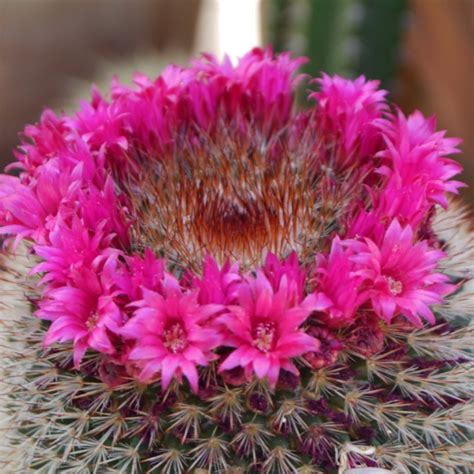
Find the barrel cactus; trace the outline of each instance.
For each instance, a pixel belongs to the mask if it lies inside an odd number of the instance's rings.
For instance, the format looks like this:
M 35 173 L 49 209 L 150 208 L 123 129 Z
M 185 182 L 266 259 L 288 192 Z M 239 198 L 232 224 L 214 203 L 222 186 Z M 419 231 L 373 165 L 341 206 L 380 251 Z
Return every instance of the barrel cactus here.
M 448 156 L 457 152 L 458 141 L 436 131 L 434 120 L 416 112 L 407 116 L 389 104 L 376 81 L 325 76 L 309 83 L 311 108 L 297 109 L 293 93 L 304 78 L 296 72 L 304 60 L 256 48 L 234 64 L 205 55 L 187 68 L 169 66 L 156 80 L 137 74 L 133 88 L 114 82 L 108 99 L 96 90 L 73 116 L 45 111 L 38 124 L 26 126 L 13 168 L 20 173 L 0 175 L 0 230 L 4 240 L 0 264 L 1 472 L 144 473 L 332 473 L 338 470 L 341 452 L 348 453 L 348 466 L 377 466 L 404 472 L 473 472 L 474 449 L 469 426 L 473 424 L 472 314 L 474 310 L 474 242 L 468 211 L 453 196 L 463 184 L 452 179 L 462 168 Z

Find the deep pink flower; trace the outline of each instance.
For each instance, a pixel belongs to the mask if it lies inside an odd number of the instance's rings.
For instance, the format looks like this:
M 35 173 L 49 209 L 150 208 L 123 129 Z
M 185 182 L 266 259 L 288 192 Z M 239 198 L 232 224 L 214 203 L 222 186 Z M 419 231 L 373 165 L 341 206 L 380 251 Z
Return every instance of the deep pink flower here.
M 74 365 L 78 369 L 85 351 L 89 348 L 107 354 L 115 354 L 115 348 L 111 340 L 111 334 L 117 334 L 119 327 L 123 324 L 124 316 L 114 299 L 116 295 L 111 277 L 115 270 L 115 260 L 112 256 L 105 263 L 100 272 L 85 268 L 79 269 L 72 277 L 72 285 L 62 286 L 48 291 L 46 298 L 41 301 L 36 315 L 42 319 L 51 320 L 52 323 L 48 330 L 44 343 L 47 347 L 56 342 L 73 341 L 74 351 Z
M 201 279 L 195 276 L 191 277 L 191 286 L 199 289 L 199 293 L 198 300 L 200 304 L 229 304 L 235 301 L 238 284 L 241 280 L 238 263 L 231 264 L 228 259 L 220 270 L 214 259 L 210 256 L 206 256 L 203 262 L 203 274 Z
M 354 321 L 356 311 L 367 298 L 367 292 L 362 289 L 363 278 L 357 273 L 357 269 L 351 257 L 352 251 L 343 245 L 339 238 L 335 237 L 332 242 L 331 250 L 328 256 L 321 254 L 317 255 L 315 273 L 315 291 L 316 295 L 323 295 L 331 302 L 322 312 L 323 319 L 329 327 L 339 327 L 347 325 Z
M 379 241 L 383 236 L 385 232 L 385 217 L 379 208 L 368 211 L 362 206 L 360 205 L 355 208 L 355 212 L 350 216 L 346 226 L 346 232 L 344 236 L 345 239 L 349 239 L 363 237 L 367 237 L 375 241 Z
M 316 110 L 318 123 L 317 128 L 321 139 L 338 144 L 342 153 L 336 158 L 342 166 L 352 164 L 355 160 L 370 156 L 376 151 L 376 147 L 380 139 L 380 134 L 375 125 L 376 121 L 388 107 L 385 101 L 386 91 L 378 89 L 379 81 L 368 81 L 362 76 L 353 81 L 345 79 L 336 75 L 332 77 L 325 74 L 317 81 L 320 85 L 320 91 L 309 96 L 317 100 Z
M 42 114 L 39 123 L 34 125 L 27 125 L 24 130 L 23 135 L 25 139 L 15 154 L 19 161 L 9 166 L 17 168 L 23 169 L 29 174 L 34 174 L 36 168 L 53 157 L 66 155 L 71 142 L 75 142 L 75 137 L 67 125 L 63 117 L 58 117 L 51 109 L 46 109 Z
M 306 328 L 327 326 L 325 331 L 362 325 L 361 313 L 389 321 L 400 312 L 417 325 L 423 318 L 433 322 L 431 307 L 453 288 L 435 268 L 443 253 L 432 249 L 420 237 L 436 240 L 430 223 L 436 204 L 446 205 L 448 193 L 457 193 L 461 183 L 452 179 L 462 168 L 446 156 L 457 152 L 458 142 L 435 130 L 434 122 L 417 112 L 407 117 L 391 113 L 377 82 L 323 75 L 318 92 L 309 94 L 316 102 L 310 110 L 298 110 L 295 106 L 296 87 L 303 76 L 297 70 L 305 60 L 286 53 L 275 55 L 268 49 L 254 49 L 236 63 L 204 55 L 189 67 L 168 66 L 156 80 L 137 73 L 131 88 L 113 81 L 109 100 L 93 90 L 91 102 L 83 102 L 79 111 L 71 116 L 44 111 L 38 124 L 26 126 L 13 168 L 20 169 L 19 177 L 0 175 L 0 235 L 16 241 L 26 238 L 41 261 L 34 271 L 42 277 L 38 316 L 51 321 L 45 344 L 72 340 L 76 367 L 88 348 L 107 354 L 107 358 L 147 382 L 159 376 L 165 389 L 173 377 L 186 377 L 195 392 L 198 388 L 197 367 L 208 364 L 228 347 L 230 353 L 220 367 L 228 381 L 255 374 L 275 385 L 281 370 L 297 372 L 293 359 L 310 352 L 315 367 L 337 357 L 337 343 L 328 335 L 327 356 L 317 352 L 319 339 Z M 178 280 L 165 272 L 167 264 Z M 243 278 L 238 268 L 250 272 Z
M 115 151 L 120 151 L 116 148 L 126 151 L 128 147 L 128 142 L 124 128 L 124 118 L 127 114 L 118 103 L 108 103 L 99 92 L 97 88 L 93 87 L 92 92 L 92 97 L 90 103 L 86 101 L 82 101 L 80 105 L 80 109 L 76 114 L 74 118 L 69 121 L 71 127 L 76 129 L 81 136 L 93 151 L 97 151 L 105 145 L 108 148 L 114 147 Z
M 285 260 L 281 260 L 273 254 L 269 253 L 262 268 L 265 275 L 272 286 L 274 293 L 278 291 L 284 277 L 286 278 L 285 282 L 288 286 L 290 304 L 295 305 L 300 303 L 304 298 L 304 294 L 306 278 L 306 273 L 300 266 L 298 260 L 297 252 L 292 252 Z
M 383 132 L 387 148 L 383 151 L 379 152 L 378 156 L 386 159 L 388 163 L 379 169 L 380 173 L 385 174 L 395 181 L 392 186 L 397 186 L 398 194 L 403 194 L 406 188 L 416 184 L 420 185 L 423 198 L 431 204 L 435 203 L 447 207 L 446 192 L 458 194 L 458 188 L 464 184 L 450 179 L 462 171 L 462 165 L 445 156 L 459 152 L 457 145 L 461 142 L 457 139 L 444 138 L 445 132 L 435 132 L 436 123 L 434 118 L 427 119 L 418 111 L 406 118 L 400 111 L 396 118 L 379 120 L 378 125 Z
M 145 289 L 157 291 L 161 290 L 161 282 L 164 276 L 165 264 L 165 260 L 156 258 L 152 251 L 147 247 L 144 252 L 143 256 L 137 255 L 126 257 L 126 265 L 122 265 L 117 271 L 113 277 L 116 284 L 123 294 L 127 295 L 130 301 L 142 300 L 143 296 L 142 290 Z
M 6 175 L 0 175 L 0 235 L 8 234 L 17 236 L 16 240 L 29 236 L 44 242 L 44 223 L 46 216 L 46 212 L 31 188 L 22 184 L 18 178 Z
M 429 306 L 442 302 L 443 297 L 453 291 L 456 286 L 448 284 L 448 277 L 434 271 L 439 260 L 445 256 L 443 252 L 430 248 L 425 241 L 413 242 L 413 232 L 410 226 L 402 228 L 397 220 L 393 220 L 388 228 L 380 246 L 368 238 L 363 242 L 354 242 L 350 245 L 355 252 L 351 259 L 357 263 L 360 275 L 367 279 L 366 283 L 373 308 L 378 315 L 389 323 L 395 315 L 401 313 L 414 324 L 418 326 L 422 324 L 421 317 L 432 323 L 436 322 L 434 316 Z
M 106 235 L 113 234 L 117 237 L 118 245 L 123 246 L 127 245 L 129 241 L 128 229 L 131 223 L 126 220 L 124 210 L 121 205 L 119 196 L 117 195 L 111 178 L 107 178 L 103 188 L 99 189 L 95 186 L 91 185 L 78 193 L 77 202 L 78 210 L 86 228 L 94 232 L 100 225 Z
M 245 126 L 245 117 L 252 116 L 254 121 L 253 126 L 257 127 L 265 133 L 269 133 L 285 125 L 289 118 L 292 110 L 294 90 L 304 75 L 295 74 L 299 67 L 306 62 L 305 58 L 292 59 L 290 53 L 282 53 L 275 58 L 270 48 L 264 49 L 255 48 L 240 59 L 237 65 L 233 66 L 228 57 L 221 64 L 213 56 L 205 55 L 204 60 L 193 61 L 194 75 L 202 80 L 189 82 L 189 91 L 194 117 L 203 128 L 216 125 L 216 115 L 219 110 L 219 106 L 224 107 L 226 115 L 230 118 L 241 118 L 241 125 Z
M 221 341 L 221 337 L 210 318 L 223 309 L 221 305 L 198 305 L 196 292 L 183 292 L 177 280 L 169 274 L 165 274 L 162 284 L 163 294 L 143 288 L 143 299 L 133 304 L 138 308 L 131 319 L 120 329 L 120 334 L 126 338 L 138 341 L 128 355 L 128 359 L 141 365 L 140 379 L 147 381 L 160 374 L 162 387 L 164 391 L 174 376 L 180 379 L 182 375 L 186 377 L 193 391 L 198 392 L 198 377 L 197 366 L 205 366 L 216 357 L 212 351 Z
M 416 229 L 428 213 L 433 204 L 426 199 L 426 186 L 420 182 L 414 182 L 410 184 L 404 184 L 401 188 L 399 179 L 393 174 L 389 180 L 385 188 L 375 200 L 373 212 L 378 220 L 386 225 L 396 218 L 402 225 L 410 225 L 411 229 Z
M 298 305 L 292 304 L 293 296 L 288 286 L 287 278 L 283 276 L 278 291 L 274 291 L 271 284 L 262 272 L 258 270 L 256 278 L 246 278 L 239 287 L 238 294 L 239 305 L 228 305 L 229 313 L 219 317 L 218 321 L 224 326 L 226 333 L 223 344 L 236 348 L 219 367 L 220 372 L 240 366 L 246 370 L 247 376 L 254 372 L 259 379 L 267 378 L 271 386 L 275 387 L 281 368 L 296 374 L 299 373 L 291 359 L 307 352 L 318 350 L 319 341 L 305 333 L 300 327 L 312 312 L 326 308 L 329 304 L 324 296 L 309 295 Z
M 44 260 L 34 268 L 34 273 L 45 273 L 42 279 L 42 283 L 48 282 L 52 285 L 57 286 L 67 284 L 72 274 L 81 268 L 90 268 L 101 259 L 105 259 L 108 255 L 104 251 L 108 247 L 113 236 L 105 237 L 102 229 L 106 222 L 101 223 L 93 234 L 85 228 L 77 216 L 73 216 L 70 226 L 59 217 L 49 235 L 49 245 L 34 245 L 34 252 Z M 113 249 L 109 249 L 109 253 L 113 253 Z

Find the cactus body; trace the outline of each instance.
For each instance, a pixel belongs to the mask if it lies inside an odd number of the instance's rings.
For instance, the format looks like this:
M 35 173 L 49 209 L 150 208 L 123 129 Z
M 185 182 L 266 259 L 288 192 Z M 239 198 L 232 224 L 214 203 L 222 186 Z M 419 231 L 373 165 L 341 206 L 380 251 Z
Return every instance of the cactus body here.
M 110 103 L 97 93 L 74 118 L 46 112 L 39 125 L 27 127 L 20 153 L 21 176 L 0 175 L 0 233 L 8 235 L 0 261 L 0 399 L 2 438 L 0 449 L 1 472 L 142 473 L 336 473 L 343 454 L 349 466 L 366 465 L 408 472 L 473 472 L 474 448 L 470 431 L 473 421 L 473 363 L 474 245 L 468 211 L 445 195 L 456 192 L 462 183 L 451 179 L 461 168 L 446 156 L 457 151 L 457 142 L 434 130 L 434 121 L 419 114 L 392 114 L 376 82 L 322 76 L 313 111 L 294 112 L 295 72 L 302 61 L 256 49 L 235 65 L 206 58 L 187 69 L 171 66 L 155 82 L 138 74 L 135 91 L 115 83 Z
M 453 203 L 451 209 L 438 215 L 434 227 L 439 236 L 447 239 L 449 258 L 444 264 L 451 275 L 466 279 L 460 290 L 439 307 L 437 325 L 414 329 L 402 324 L 383 325 L 384 342 L 380 350 L 367 356 L 362 343 L 372 336 L 352 337 L 353 345 L 340 352 L 333 363 L 316 371 L 302 366 L 301 384 L 288 373 L 274 392 L 256 380 L 244 386 L 225 385 L 216 381 L 215 366 L 206 370 L 205 378 L 209 381 L 205 396 L 197 397 L 174 385 L 164 394 L 158 384 L 144 386 L 126 379 L 110 388 L 99 375 L 99 359 L 91 357 L 86 361 L 87 373 L 71 370 L 71 351 L 61 346 L 45 352 L 42 345 L 45 329 L 32 315 L 28 298 L 34 296 L 34 287 L 26 272 L 32 263 L 20 252 L 11 257 L 2 257 L 2 399 L 2 416 L 8 416 L 1 454 L 5 472 L 162 472 L 166 473 L 201 472 L 327 473 L 336 471 L 337 453 L 347 442 L 376 446 L 373 462 L 356 454 L 353 461 L 411 472 L 470 472 L 474 458 L 474 446 L 469 434 L 474 422 L 472 344 L 474 329 L 471 319 L 474 303 L 471 285 L 473 257 L 465 251 L 473 246 L 473 239 L 464 209 Z M 456 261 L 459 249 L 465 253 L 465 259 Z M 113 365 L 109 376 L 114 380 Z

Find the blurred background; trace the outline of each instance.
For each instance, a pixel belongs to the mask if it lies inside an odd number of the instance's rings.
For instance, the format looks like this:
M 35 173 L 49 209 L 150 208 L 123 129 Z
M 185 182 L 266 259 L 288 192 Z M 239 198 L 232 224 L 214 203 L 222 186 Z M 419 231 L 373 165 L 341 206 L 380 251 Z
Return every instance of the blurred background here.
M 289 50 L 311 57 L 306 71 L 316 76 L 320 70 L 351 76 L 363 74 L 370 78 L 378 78 L 406 113 L 418 108 L 427 114 L 437 113 L 439 127 L 464 140 L 462 161 L 466 171 L 463 179 L 471 186 L 465 192 L 466 198 L 474 204 L 474 0 L 0 0 L 0 167 L 13 160 L 12 150 L 18 144 L 18 134 L 26 123 L 36 121 L 45 105 L 58 110 L 72 110 L 89 92 L 89 83 L 94 82 L 104 91 L 115 73 L 126 82 L 137 69 L 155 76 L 169 62 L 181 64 L 200 51 L 209 50 L 220 56 L 226 51 L 236 58 L 253 45 L 272 44 L 276 51 Z

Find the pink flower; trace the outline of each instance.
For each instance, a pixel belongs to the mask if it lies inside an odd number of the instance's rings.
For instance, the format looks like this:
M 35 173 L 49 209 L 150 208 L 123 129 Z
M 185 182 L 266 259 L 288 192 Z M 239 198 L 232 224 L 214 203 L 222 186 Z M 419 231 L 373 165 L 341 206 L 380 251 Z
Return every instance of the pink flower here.
M 84 140 L 94 152 L 98 150 L 105 145 L 117 152 L 128 149 L 128 142 L 124 128 L 124 119 L 127 114 L 121 107 L 121 104 L 115 103 L 109 104 L 102 96 L 96 87 L 92 87 L 92 99 L 90 103 L 86 101 L 81 102 L 80 110 L 76 114 L 74 118 L 69 121 L 71 127 L 75 128 Z
M 71 285 L 63 286 L 50 290 L 40 304 L 40 308 L 35 314 L 42 319 L 51 320 L 52 323 L 48 330 L 44 343 L 47 347 L 56 342 L 73 341 L 74 351 L 74 365 L 78 369 L 83 356 L 88 348 L 107 354 L 115 354 L 115 348 L 111 338 L 111 334 L 116 334 L 123 322 L 124 316 L 114 299 L 115 295 L 111 276 L 115 270 L 115 260 L 111 257 L 105 263 L 101 272 L 96 272 L 90 269 L 82 268 L 73 275 Z
M 199 289 L 199 293 L 198 300 L 200 304 L 228 304 L 234 302 L 236 295 L 236 290 L 241 279 L 239 272 L 239 267 L 238 263 L 231 264 L 228 259 L 220 270 L 214 259 L 210 256 L 206 256 L 203 263 L 203 277 L 200 279 L 195 276 L 191 277 L 191 286 Z
M 306 272 L 299 266 L 298 257 L 296 252 L 292 252 L 286 259 L 281 261 L 273 254 L 269 253 L 262 268 L 262 270 L 273 288 L 274 292 L 278 291 L 284 277 L 286 277 L 286 283 L 288 287 L 290 301 L 292 305 L 298 304 L 303 300 L 306 280 Z
M 42 275 L 37 315 L 51 322 L 45 344 L 72 340 L 76 368 L 88 347 L 107 355 L 107 360 L 148 381 L 160 376 L 164 390 L 173 378 L 186 378 L 194 391 L 198 390 L 198 370 L 228 350 L 220 368 L 225 380 L 239 381 L 253 374 L 275 386 L 281 370 L 297 373 L 293 358 L 308 354 L 314 368 L 336 359 L 339 348 L 331 331 L 361 324 L 361 314 L 388 321 L 401 312 L 415 324 L 434 319 L 430 308 L 454 288 L 434 268 L 443 254 L 418 241 L 422 236 L 437 243 L 430 221 L 437 204 L 446 205 L 447 193 L 456 193 L 462 184 L 452 179 L 462 168 L 447 156 L 457 152 L 458 140 L 449 139 L 418 112 L 409 116 L 392 114 L 377 83 L 361 77 L 353 81 L 323 74 L 312 111 L 295 108 L 296 87 L 303 76 L 297 69 L 306 61 L 286 53 L 275 55 L 268 49 L 253 49 L 236 63 L 204 55 L 189 67 L 168 66 L 156 80 L 136 73 L 132 88 L 113 81 L 110 101 L 96 92 L 71 116 L 45 111 L 38 124 L 26 126 L 13 168 L 21 170 L 19 177 L 0 175 L 0 236 L 29 241 L 40 262 L 33 271 Z M 327 345 L 320 344 L 317 330 L 323 327 Z M 165 272 L 166 258 L 179 280 Z M 307 272 L 315 285 L 308 294 Z M 257 276 L 241 276 L 242 267 Z M 102 373 L 116 370 L 107 364 Z
M 31 188 L 21 183 L 19 178 L 6 175 L 0 175 L 0 235 L 9 234 L 17 235 L 16 241 L 28 236 L 44 241 L 45 230 L 44 227 L 44 222 L 46 218 L 46 212 Z
M 367 293 L 362 289 L 363 278 L 357 273 L 357 269 L 351 257 L 352 251 L 345 246 L 337 236 L 333 239 L 330 252 L 328 256 L 321 254 L 317 255 L 315 273 L 315 294 L 319 296 L 324 295 L 330 303 L 322 312 L 322 316 L 326 324 L 330 327 L 341 327 L 349 324 L 354 321 L 356 311 L 367 298 Z
M 205 55 L 203 60 L 193 61 L 195 78 L 203 78 L 199 81 L 193 80 L 189 85 L 189 92 L 194 119 L 204 128 L 216 125 L 215 118 L 220 106 L 224 108 L 226 115 L 230 118 L 241 118 L 241 125 L 245 126 L 245 117 L 252 116 L 254 120 L 254 126 L 265 133 L 269 133 L 285 125 L 291 115 L 295 88 L 304 76 L 300 74 L 295 74 L 298 68 L 306 62 L 305 58 L 292 59 L 290 53 L 283 53 L 275 57 L 270 48 L 264 49 L 255 48 L 240 59 L 235 67 L 227 56 L 221 64 L 211 55 Z
M 76 272 L 81 267 L 91 268 L 95 261 L 106 258 L 105 248 L 110 244 L 111 236 L 105 237 L 102 230 L 105 223 L 99 225 L 94 234 L 87 230 L 77 216 L 74 216 L 70 225 L 64 222 L 62 218 L 58 218 L 55 223 L 54 227 L 49 234 L 49 245 L 34 245 L 34 252 L 44 260 L 34 268 L 34 273 L 46 273 L 42 279 L 42 283 L 48 282 L 53 285 L 57 286 L 67 284 L 71 277 L 71 274 Z M 111 248 L 109 253 L 114 251 Z
M 416 229 L 428 213 L 433 204 L 426 199 L 426 188 L 424 184 L 420 182 L 415 182 L 401 186 L 398 178 L 394 174 L 389 180 L 387 185 L 383 191 L 377 197 L 374 203 L 374 208 L 373 212 L 379 221 L 385 223 L 385 226 L 395 218 L 403 225 L 409 225 L 414 229 Z
M 117 271 L 113 277 L 116 284 L 123 294 L 127 295 L 130 301 L 135 301 L 143 299 L 143 288 L 150 290 L 159 291 L 161 288 L 161 282 L 164 276 L 165 263 L 164 259 L 157 259 L 150 249 L 146 248 L 143 256 L 135 255 L 130 257 L 126 257 L 126 264 L 117 269 Z
M 316 109 L 318 125 L 318 135 L 329 142 L 337 142 L 342 154 L 336 158 L 342 166 L 351 164 L 360 157 L 369 157 L 374 153 L 380 139 L 380 135 L 375 125 L 376 121 L 387 108 L 385 101 L 386 91 L 378 89 L 379 81 L 368 81 L 362 76 L 353 81 L 345 79 L 336 75 L 332 77 L 325 74 L 318 81 L 321 87 L 320 91 L 309 96 L 317 100 L 317 105 Z
M 225 329 L 226 333 L 223 343 L 224 345 L 237 348 L 220 364 L 219 372 L 229 370 L 239 366 L 244 368 L 248 377 L 253 371 L 259 379 L 268 378 L 271 386 L 275 387 L 281 368 L 298 375 L 298 370 L 290 359 L 311 351 L 316 351 L 319 346 L 318 340 L 305 333 L 300 327 L 313 311 L 324 309 L 329 304 L 323 296 L 310 295 L 297 305 L 292 304 L 292 297 L 286 277 L 282 278 L 278 291 L 274 291 L 271 284 L 262 271 L 258 271 L 256 279 L 246 278 L 239 287 L 238 294 L 239 305 L 232 305 L 228 306 L 229 313 L 222 316 L 218 319 Z
M 129 243 L 128 229 L 131 223 L 126 221 L 124 210 L 120 205 L 120 198 L 114 189 L 114 183 L 109 176 L 101 189 L 91 184 L 86 188 L 78 193 L 77 202 L 78 210 L 86 228 L 95 231 L 100 225 L 105 234 L 114 234 L 117 239 L 117 247 L 125 246 Z
M 368 237 L 375 241 L 379 241 L 379 238 L 384 236 L 385 230 L 385 219 L 384 215 L 379 208 L 373 209 L 369 211 L 365 210 L 362 206 L 356 206 L 353 215 L 350 215 L 346 227 L 345 239 L 349 239 L 363 237 Z
M 432 323 L 436 321 L 429 306 L 441 303 L 444 296 L 454 290 L 455 286 L 447 283 L 449 277 L 433 271 L 439 260 L 445 256 L 443 252 L 429 248 L 425 241 L 413 242 L 413 232 L 410 226 L 402 228 L 397 220 L 393 220 L 386 232 L 382 243 L 378 245 L 368 238 L 363 242 L 354 242 L 350 245 L 355 252 L 351 259 L 358 264 L 359 274 L 365 278 L 372 306 L 376 313 L 387 322 L 391 321 L 396 314 L 401 313 L 414 324 L 418 326 L 422 324 L 421 317 Z
M 198 305 L 196 292 L 183 292 L 177 280 L 169 274 L 165 274 L 162 284 L 163 294 L 143 288 L 143 299 L 132 304 L 138 308 L 133 316 L 119 332 L 124 337 L 138 342 L 128 355 L 128 359 L 141 365 L 140 380 L 148 381 L 160 373 L 162 387 L 165 391 L 174 375 L 180 379 L 182 375 L 186 377 L 193 391 L 198 392 L 198 377 L 197 366 L 205 366 L 216 357 L 211 351 L 218 346 L 221 340 L 221 336 L 210 319 L 223 309 L 221 305 Z
M 445 157 L 450 154 L 459 153 L 458 145 L 461 140 L 444 138 L 445 132 L 435 132 L 436 123 L 434 118 L 427 119 L 419 112 L 415 112 L 407 118 L 399 111 L 397 118 L 378 120 L 378 126 L 383 132 L 387 148 L 377 155 L 387 160 L 387 164 L 380 168 L 379 172 L 388 176 L 395 182 L 392 186 L 397 186 L 398 194 L 403 194 L 405 188 L 416 184 L 420 185 L 420 192 L 424 199 L 431 204 L 435 203 L 447 207 L 447 202 L 446 192 L 458 194 L 458 188 L 464 186 L 461 182 L 450 179 L 462 171 L 462 166 L 453 160 Z
M 191 68 L 168 67 L 158 79 L 152 80 L 141 74 L 134 76 L 135 88 L 129 88 L 115 82 L 112 88 L 112 101 L 114 105 L 112 112 L 104 113 L 101 106 L 95 114 L 81 114 L 81 128 L 96 129 L 83 122 L 85 118 L 93 125 L 99 113 L 103 118 L 100 122 L 100 137 L 105 134 L 104 125 L 112 129 L 112 138 L 116 135 L 118 124 L 114 117 L 120 117 L 120 127 L 129 132 L 126 137 L 128 142 L 137 141 L 143 150 L 164 152 L 173 146 L 176 130 L 186 128 L 190 136 L 197 128 L 213 134 L 223 117 L 229 122 L 238 122 L 241 132 L 255 126 L 265 134 L 285 126 L 291 116 L 295 87 L 302 76 L 295 74 L 299 66 L 306 61 L 302 58 L 291 59 L 289 52 L 274 57 L 270 49 L 255 49 L 245 55 L 235 67 L 227 57 L 222 63 L 211 55 L 204 55 L 202 59 L 195 60 Z M 123 120 L 119 110 L 126 114 Z M 248 117 L 252 117 L 250 126 Z
M 29 174 L 34 174 L 35 169 L 43 163 L 49 160 L 53 156 L 63 156 L 68 150 L 70 143 L 76 139 L 67 125 L 63 117 L 58 117 L 51 109 L 46 109 L 41 116 L 40 123 L 33 125 L 27 125 L 23 131 L 24 141 L 15 154 L 19 162 L 9 166 L 12 167 L 23 169 Z

